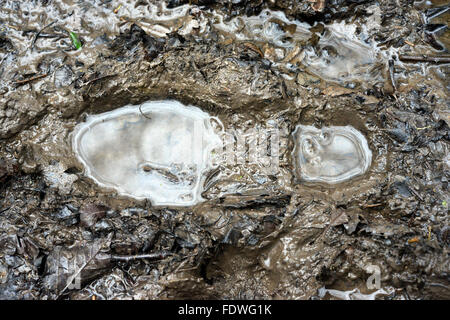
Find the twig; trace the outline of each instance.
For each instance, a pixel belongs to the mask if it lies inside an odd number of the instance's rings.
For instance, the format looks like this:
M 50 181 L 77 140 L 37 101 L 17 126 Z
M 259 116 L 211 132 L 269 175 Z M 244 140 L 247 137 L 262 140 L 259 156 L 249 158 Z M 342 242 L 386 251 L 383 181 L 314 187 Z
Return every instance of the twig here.
M 400 122 L 404 122 L 403 123 L 405 122 L 401 120 L 395 115 L 390 111 L 388 110 L 386 110 L 386 113 L 392 117 L 396 120 Z
M 392 59 L 390 59 L 388 63 L 389 69 L 389 73 L 391 84 L 394 90 L 394 92 L 397 91 L 397 87 L 395 82 L 394 73 L 394 60 Z
M 362 206 L 365 208 L 370 208 L 377 207 L 383 205 L 383 203 L 376 203 L 372 204 L 366 204 Z
M 399 55 L 399 60 L 405 62 L 422 62 L 443 63 L 450 63 L 450 56 L 438 56 L 420 55 L 416 56 L 408 55 Z
M 0 214 L 1 214 L 9 210 L 11 207 L 8 207 L 0 210 Z
M 215 225 L 219 222 L 222 217 L 222 213 L 217 220 L 211 223 L 201 225 L 200 227 L 203 228 L 207 227 L 211 227 Z
M 144 117 L 151 120 L 151 117 L 145 115 L 142 110 L 141 107 L 142 109 L 142 105 L 143 104 L 139 105 L 139 110 L 143 117 Z
M 423 198 L 419 195 L 417 191 L 412 188 L 408 187 L 408 188 L 419 200 L 423 201 Z
M 173 272 L 175 275 L 189 260 L 189 258 L 197 256 L 194 254 L 190 254 L 192 255 L 189 255 L 182 258 L 184 259 L 180 264 Z M 195 268 L 194 266 L 194 269 L 198 267 L 197 265 Z M 187 270 L 185 269 L 186 270 L 181 270 L 183 271 Z
M 230 215 L 228 221 L 222 226 L 218 227 L 214 227 L 211 229 L 221 229 L 229 225 L 233 217 L 234 216 Z
M 125 256 L 111 255 L 111 259 L 114 260 L 124 261 L 128 262 L 133 260 L 144 259 L 163 259 L 173 254 L 167 251 L 162 251 L 154 253 L 137 255 L 127 256 Z
M 56 20 L 52 22 L 45 26 L 40 30 L 37 33 L 33 39 L 31 47 L 33 50 L 34 46 L 34 45 L 37 40 L 37 39 L 42 31 L 54 24 L 56 21 Z
M 15 81 L 16 86 L 17 85 L 20 85 L 25 84 L 32 81 L 43 78 L 47 76 L 48 76 L 47 72 L 46 74 L 38 75 L 27 79 Z
M 2 65 L 5 59 L 9 56 L 9 52 L 5 54 L 5 55 L 0 62 L 0 67 Z
M 105 78 L 112 77 L 116 76 L 118 74 L 109 74 L 111 75 L 106 75 L 95 78 L 86 82 L 81 85 L 83 86 L 87 86 L 85 85 L 92 84 L 94 82 Z

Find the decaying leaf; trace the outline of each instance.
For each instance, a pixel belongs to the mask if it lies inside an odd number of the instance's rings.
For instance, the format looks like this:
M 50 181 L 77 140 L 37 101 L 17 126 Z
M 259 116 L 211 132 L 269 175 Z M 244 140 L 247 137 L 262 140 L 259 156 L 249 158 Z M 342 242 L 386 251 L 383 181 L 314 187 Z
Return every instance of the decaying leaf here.
M 261 56 L 259 57 L 264 57 L 264 55 L 260 48 L 254 44 L 249 42 L 245 42 L 247 43 L 243 43 L 243 46 L 253 51 L 259 55 Z
M 293 63 L 294 61 L 292 60 L 297 60 L 294 62 L 301 62 L 302 59 L 303 61 L 304 53 L 302 57 L 301 53 L 303 53 L 303 52 L 299 46 L 295 46 L 292 50 L 288 52 L 286 56 L 283 60 L 284 63 L 288 62 Z M 300 56 L 300 58 L 297 57 Z M 296 58 L 298 59 L 295 59 Z
M 338 96 L 350 94 L 356 92 L 353 90 L 348 88 L 337 86 L 330 86 L 328 87 L 321 92 L 325 95 L 326 95 L 334 97 L 334 96 Z
M 7 180 L 8 177 L 12 176 L 17 173 L 18 169 L 18 168 L 16 164 L 6 160 L 0 159 L 0 183 L 1 183 Z
M 359 214 L 355 212 L 352 212 L 347 214 L 348 220 L 344 225 L 344 226 L 346 230 L 347 234 L 352 234 L 356 229 L 360 221 Z
M 325 7 L 325 4 L 326 0 L 307 0 L 311 2 L 311 6 L 315 11 L 322 12 Z
M 45 274 L 43 281 L 44 286 L 51 292 L 55 293 L 59 296 L 69 290 L 81 288 L 89 282 L 100 276 L 109 270 L 113 266 L 111 256 L 108 252 L 112 234 L 107 238 L 85 243 L 78 243 L 70 247 L 62 246 L 58 246 L 54 248 L 47 258 Z
M 338 226 L 348 222 L 348 217 L 345 211 L 339 209 L 332 212 L 331 217 L 330 226 Z
M 27 256 L 33 260 L 36 259 L 39 253 L 39 248 L 32 240 L 27 237 L 23 238 L 17 236 L 16 241 L 17 239 L 17 252 L 22 255 Z
M 80 224 L 85 227 L 90 227 L 94 225 L 98 220 L 103 218 L 106 214 L 106 212 L 108 209 L 107 207 L 102 205 L 90 203 L 83 205 L 80 209 Z
M 363 102 L 364 105 L 377 104 L 379 101 L 380 100 L 373 96 L 370 96 L 361 94 L 358 95 L 365 100 Z

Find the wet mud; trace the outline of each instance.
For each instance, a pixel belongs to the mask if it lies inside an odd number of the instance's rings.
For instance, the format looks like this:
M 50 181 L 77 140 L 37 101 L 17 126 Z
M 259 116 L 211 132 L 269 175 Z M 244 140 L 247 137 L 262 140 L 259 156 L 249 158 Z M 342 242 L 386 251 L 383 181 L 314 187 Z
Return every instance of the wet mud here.
M 378 1 L 97 1 L 48 1 L 1 1 L 0 22 L 0 299 L 450 299 L 449 278 L 449 103 L 448 2 Z M 264 164 L 236 158 L 234 162 L 223 161 L 206 171 L 201 188 L 201 201 L 182 206 L 156 205 L 147 197 L 133 197 L 98 183 L 88 173 L 74 150 L 72 139 L 77 126 L 85 125 L 89 119 L 131 105 L 171 99 L 197 108 L 217 120 L 214 125 L 242 136 L 251 129 L 263 133 L 278 128 L 277 171 Z M 351 128 L 366 141 L 371 157 L 367 166 L 349 159 L 338 174 L 356 167 L 358 174 L 331 184 L 304 178 L 296 166 L 296 127 L 311 128 Z M 130 155 L 110 143 L 109 163 L 94 151 L 100 163 L 107 163 L 109 175 Z M 153 165 L 144 167 L 168 183 L 179 183 L 179 174 Z M 369 159 L 357 144 L 350 149 L 362 159 Z M 339 157 L 329 158 L 331 146 L 322 158 L 340 165 Z M 259 136 L 257 141 L 274 141 L 268 136 Z M 256 142 L 251 140 L 243 146 L 248 149 Z M 130 136 L 147 136 L 131 130 Z

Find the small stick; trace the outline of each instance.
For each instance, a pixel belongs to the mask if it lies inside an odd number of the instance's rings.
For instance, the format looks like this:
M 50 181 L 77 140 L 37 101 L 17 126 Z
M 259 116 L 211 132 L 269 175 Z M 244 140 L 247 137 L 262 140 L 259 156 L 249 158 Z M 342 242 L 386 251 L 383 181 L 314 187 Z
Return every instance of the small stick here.
M 416 56 L 408 55 L 399 55 L 399 60 L 400 60 L 404 62 L 422 62 L 443 63 L 450 63 L 450 56 L 436 56 L 420 55 Z
M 144 117 L 151 120 L 151 117 L 145 115 L 141 109 L 142 105 L 143 104 L 139 105 L 139 110 L 143 117 Z
M 0 210 L 0 214 L 5 212 L 9 210 L 11 207 L 8 207 Z
M 0 62 L 0 66 L 3 64 L 4 60 L 8 57 L 9 53 L 5 54 L 5 55 Z
M 383 205 L 382 203 L 377 203 L 373 204 L 366 204 L 362 206 L 365 208 L 370 208 L 377 207 Z
M 141 259 L 163 259 L 168 256 L 172 255 L 173 254 L 167 251 L 161 251 L 159 252 L 147 254 L 134 255 L 130 256 L 125 256 L 111 255 L 111 259 L 116 260 L 129 262 L 129 261 Z
M 397 87 L 395 82 L 394 73 L 394 60 L 392 59 L 390 59 L 388 63 L 389 69 L 389 74 L 392 86 L 393 86 L 394 91 L 397 91 Z
M 395 119 L 400 122 L 404 122 L 403 123 L 405 122 L 401 120 L 395 115 L 390 111 L 388 110 L 386 110 L 386 113 L 391 116 Z
M 56 20 L 52 22 L 45 26 L 40 30 L 37 33 L 33 39 L 31 47 L 33 50 L 34 46 L 34 45 L 37 40 L 37 39 L 42 31 L 54 24 L 56 21 Z
M 109 74 L 111 75 L 106 75 L 95 78 L 87 82 L 82 84 L 82 86 L 85 86 L 94 82 L 105 78 L 112 77 L 116 76 L 118 74 Z
M 408 188 L 419 200 L 423 201 L 423 199 L 417 192 L 417 191 L 412 188 Z
M 27 79 L 15 81 L 15 84 L 20 85 L 25 84 L 32 81 L 42 78 L 46 77 L 49 74 L 45 73 L 47 74 L 38 75 Z

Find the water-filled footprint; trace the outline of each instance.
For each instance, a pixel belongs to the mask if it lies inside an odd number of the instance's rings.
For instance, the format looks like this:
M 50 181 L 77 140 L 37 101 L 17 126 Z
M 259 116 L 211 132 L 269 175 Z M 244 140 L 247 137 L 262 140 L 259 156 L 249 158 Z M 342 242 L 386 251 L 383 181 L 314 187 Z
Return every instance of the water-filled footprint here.
M 300 181 L 311 182 L 319 182 L 331 184 L 339 183 L 350 179 L 366 172 L 371 163 L 372 155 L 365 138 L 359 131 L 350 126 L 334 126 L 318 129 L 312 126 L 308 126 L 298 125 L 293 133 L 295 145 L 293 156 L 295 163 L 295 172 L 296 176 Z
M 219 137 L 215 134 L 210 122 L 211 116 L 197 108 L 185 106 L 175 101 L 155 101 L 145 103 L 140 106 L 127 106 L 105 113 L 88 117 L 86 122 L 78 125 L 73 134 L 72 142 L 75 153 L 85 168 L 85 174 L 102 186 L 115 189 L 118 193 L 139 199 L 150 199 L 153 205 L 187 206 L 192 205 L 201 200 L 200 194 L 205 172 L 211 168 L 211 151 L 221 142 Z

